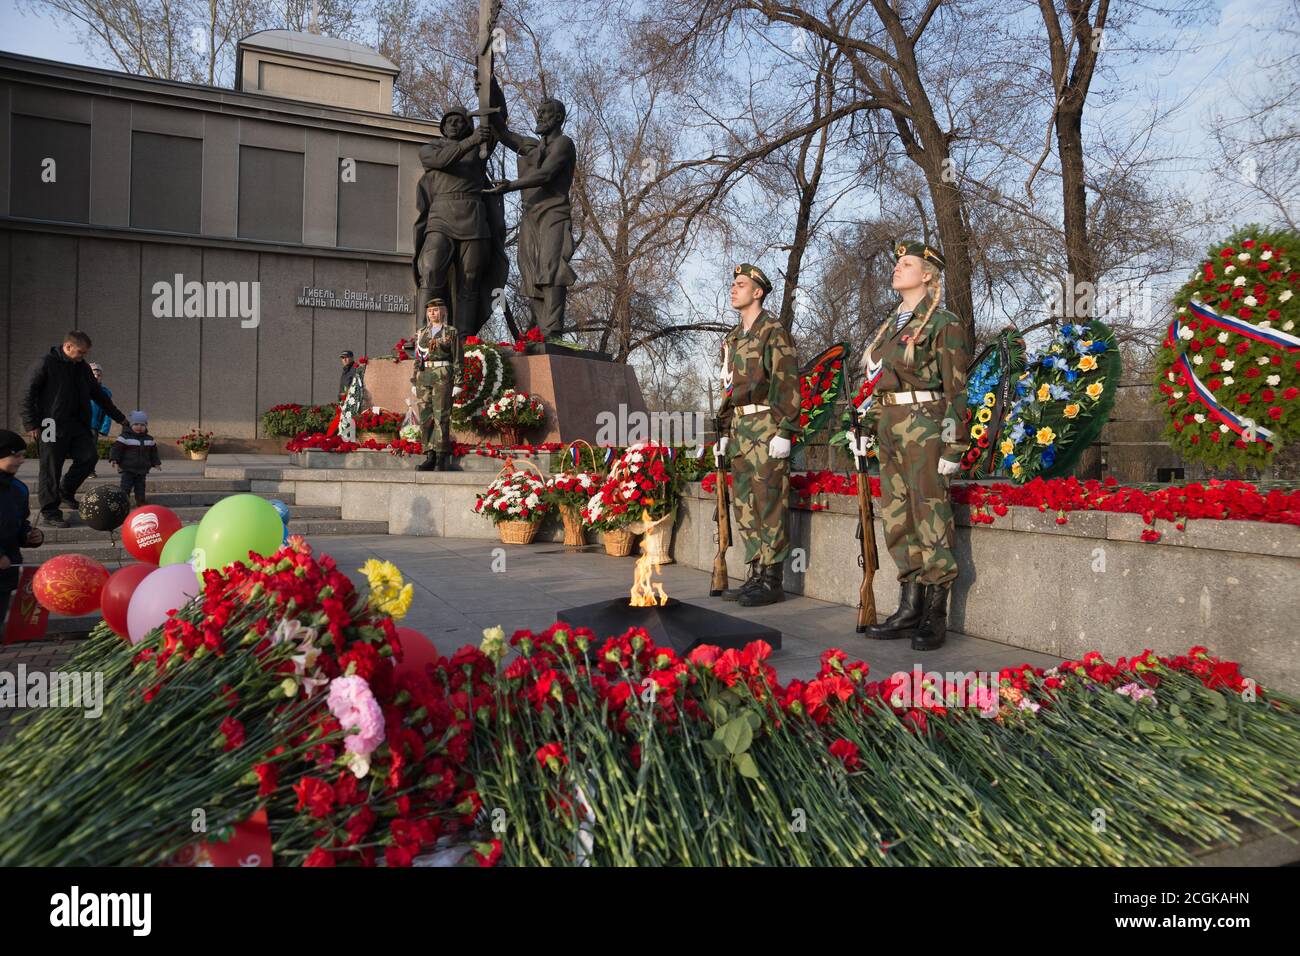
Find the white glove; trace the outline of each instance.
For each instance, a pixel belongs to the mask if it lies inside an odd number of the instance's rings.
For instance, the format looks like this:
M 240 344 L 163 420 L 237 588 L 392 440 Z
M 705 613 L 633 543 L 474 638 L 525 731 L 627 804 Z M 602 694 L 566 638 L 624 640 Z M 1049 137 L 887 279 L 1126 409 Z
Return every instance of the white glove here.
M 882 368 L 883 362 L 875 361 L 869 352 L 864 354 L 866 375 L 868 379 L 875 378 Z
M 788 458 L 791 452 L 792 444 L 790 440 L 778 434 L 771 439 L 769 443 L 768 453 L 770 458 L 779 460 Z
M 941 458 L 938 462 L 937 470 L 939 475 L 947 477 L 957 473 L 960 469 L 961 465 Z
M 721 436 L 713 447 L 715 461 L 720 460 L 726 456 L 726 451 L 729 439 L 727 436 Z
M 457 396 L 462 393 L 463 389 L 461 386 L 454 386 L 451 393 L 453 398 Z

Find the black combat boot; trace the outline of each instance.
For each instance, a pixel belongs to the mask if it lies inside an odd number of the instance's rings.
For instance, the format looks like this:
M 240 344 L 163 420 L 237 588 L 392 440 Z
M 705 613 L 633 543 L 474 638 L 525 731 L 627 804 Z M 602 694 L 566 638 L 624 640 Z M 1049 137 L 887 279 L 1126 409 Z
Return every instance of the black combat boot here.
M 924 585 L 917 582 L 913 577 L 902 582 L 898 608 L 883 621 L 873 625 L 868 625 L 858 629 L 866 638 L 876 640 L 889 640 L 907 637 L 909 631 L 920 623 L 924 608 Z
M 756 584 L 747 593 L 742 593 L 738 601 L 739 605 L 745 607 L 763 606 L 779 602 L 785 598 L 782 585 L 783 571 L 783 562 L 769 565 L 763 565 L 761 575 Z
M 425 472 L 438 470 L 439 458 L 439 454 L 434 451 L 428 451 L 426 455 L 425 459 L 421 464 L 417 466 L 417 471 Z
M 737 588 L 728 588 L 721 593 L 720 598 L 726 601 L 737 601 L 741 594 L 753 588 L 761 576 L 761 567 L 759 559 L 755 558 L 749 565 L 749 574 Z
M 943 646 L 946 636 L 948 594 L 952 588 L 947 584 L 926 586 L 923 617 L 918 626 L 911 631 L 911 645 L 913 650 L 920 651 L 933 650 Z
M 440 456 L 439 471 L 459 471 L 463 470 L 456 460 L 455 455 L 451 452 L 443 452 Z

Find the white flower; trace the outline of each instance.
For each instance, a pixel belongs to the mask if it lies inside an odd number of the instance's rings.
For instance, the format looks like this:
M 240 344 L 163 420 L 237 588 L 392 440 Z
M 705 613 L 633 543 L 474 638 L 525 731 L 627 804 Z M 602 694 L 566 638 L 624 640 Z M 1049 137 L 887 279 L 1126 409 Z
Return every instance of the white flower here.
M 1279 302 L 1285 302 L 1290 300 L 1293 294 L 1293 290 L 1287 289 L 1282 292 L 1278 295 Z
M 1291 331 L 1294 327 L 1295 323 L 1291 320 L 1289 320 L 1282 326 L 1283 330 L 1287 331 Z
M 1193 364 L 1199 365 L 1202 364 L 1202 356 L 1198 354 L 1193 357 Z
M 1239 287 L 1245 285 L 1246 281 L 1246 276 L 1238 276 L 1234 281 L 1233 285 Z
M 1169 381 L 1175 381 L 1175 375 L 1172 370 L 1167 373 L 1167 377 Z
M 1183 307 L 1178 307 L 1177 312 L 1181 314 L 1186 312 L 1186 308 L 1185 306 Z
M 1181 391 L 1174 391 L 1171 395 L 1175 398 L 1180 398 L 1185 394 Z
M 1258 323 L 1258 327 L 1263 328 L 1267 328 L 1271 327 L 1271 321 L 1265 320 Z
M 1225 275 L 1230 274 L 1236 271 L 1236 267 L 1232 265 L 1229 265 L 1224 268 Z
M 1244 304 L 1250 307 L 1254 307 L 1258 304 L 1258 300 L 1253 295 L 1249 295 L 1244 298 Z
M 1225 433 L 1230 430 L 1228 425 L 1224 424 L 1220 424 L 1219 427 L 1220 431 Z
M 1266 378 L 1266 384 L 1270 386 L 1276 386 L 1280 384 L 1280 375 L 1271 375 Z
M 1179 329 L 1179 337 L 1185 340 L 1191 340 L 1194 336 L 1194 331 L 1188 327 L 1184 326 Z
M 1231 360 L 1225 360 L 1222 364 L 1222 369 L 1225 371 L 1231 371 L 1234 367 L 1234 362 Z
M 1262 366 L 1270 364 L 1270 358 L 1267 356 L 1261 356 L 1256 359 L 1258 365 Z
M 1227 342 L 1228 338 L 1228 332 L 1221 332 L 1217 337 L 1217 341 L 1222 344 Z
M 1240 262 L 1246 262 L 1250 260 L 1251 256 L 1250 252 L 1243 252 L 1238 254 L 1236 258 Z
M 1234 383 L 1234 378 L 1231 376 L 1226 376 L 1223 380 L 1223 385 L 1230 385 Z
M 1199 424 L 1203 424 L 1206 420 L 1205 415 L 1200 413 L 1194 413 L 1194 420 Z
M 1272 258 L 1273 254 L 1272 250 L 1265 250 L 1261 255 L 1261 260 L 1267 261 Z

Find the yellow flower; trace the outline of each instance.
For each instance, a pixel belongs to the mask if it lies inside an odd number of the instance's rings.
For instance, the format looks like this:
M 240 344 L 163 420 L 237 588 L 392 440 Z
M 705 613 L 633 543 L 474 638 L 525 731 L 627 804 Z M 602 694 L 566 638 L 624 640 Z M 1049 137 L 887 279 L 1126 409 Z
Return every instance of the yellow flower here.
M 1017 460 L 1012 462 L 1011 470 L 1013 477 L 1019 477 L 1023 470 L 1021 465 Z
M 993 407 L 996 403 L 996 398 L 994 392 L 987 392 L 983 399 L 983 404 L 988 407 Z
M 1092 383 L 1086 387 L 1086 393 L 1089 398 L 1094 400 L 1099 398 L 1103 391 L 1103 385 L 1100 383 Z
M 1007 455 L 1012 454 L 1014 450 L 1014 444 L 1010 439 L 1006 439 L 1001 443 L 1000 448 L 1002 454 Z
M 359 569 L 367 578 L 370 588 L 369 605 L 388 615 L 398 622 L 408 613 L 413 597 L 413 586 L 404 582 L 403 576 L 396 566 L 390 562 L 370 559 Z
M 1055 440 L 1056 435 L 1050 427 L 1044 426 L 1037 431 L 1036 436 L 1036 440 L 1038 444 L 1045 445 L 1051 444 Z
M 495 663 L 499 663 L 505 655 L 507 649 L 504 629 L 499 626 L 491 628 L 484 628 L 483 633 L 483 639 L 480 645 L 481 652 Z
M 986 431 L 986 427 L 981 424 L 976 424 L 971 427 L 970 433 L 971 438 L 977 440 L 982 437 Z
M 1070 403 L 1064 408 L 1063 413 L 1066 418 L 1074 418 L 1080 413 L 1080 405 L 1077 403 Z
M 1081 351 L 1086 350 L 1093 344 L 1093 340 L 1081 340 L 1076 344 Z
M 992 413 L 991 409 L 984 407 L 979 410 L 976 417 L 979 422 L 987 423 L 992 417 Z
M 1037 392 L 1037 399 L 1040 401 L 1047 401 L 1050 397 L 1050 384 L 1044 383 L 1039 388 Z
M 1091 355 L 1084 355 L 1079 358 L 1078 369 L 1081 371 L 1090 371 L 1097 368 L 1097 360 L 1095 356 Z

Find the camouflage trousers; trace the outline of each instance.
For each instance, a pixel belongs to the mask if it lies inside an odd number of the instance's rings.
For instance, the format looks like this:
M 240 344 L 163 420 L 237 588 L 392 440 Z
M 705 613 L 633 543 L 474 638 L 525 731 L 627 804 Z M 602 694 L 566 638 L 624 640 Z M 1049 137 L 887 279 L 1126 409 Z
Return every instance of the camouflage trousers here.
M 453 385 L 450 366 L 426 369 L 415 374 L 419 400 L 418 411 L 421 429 L 421 441 L 426 451 L 448 452 L 452 450 L 451 421 L 451 392 Z
M 736 415 L 732 423 L 727 455 L 732 476 L 732 507 L 739 539 L 744 549 L 744 560 L 748 565 L 758 557 L 763 565 L 782 564 L 789 553 L 788 507 L 790 488 L 789 459 L 772 459 L 768 454 L 769 440 L 778 433 L 771 411 L 746 416 Z
M 949 495 L 950 478 L 938 474 L 937 467 L 943 448 L 940 426 L 943 401 L 915 405 L 883 406 L 876 413 L 881 483 L 881 514 L 887 546 L 897 566 L 899 582 L 913 580 L 921 584 L 945 584 L 954 580 L 959 574 L 952 547 L 955 539 L 952 507 Z

